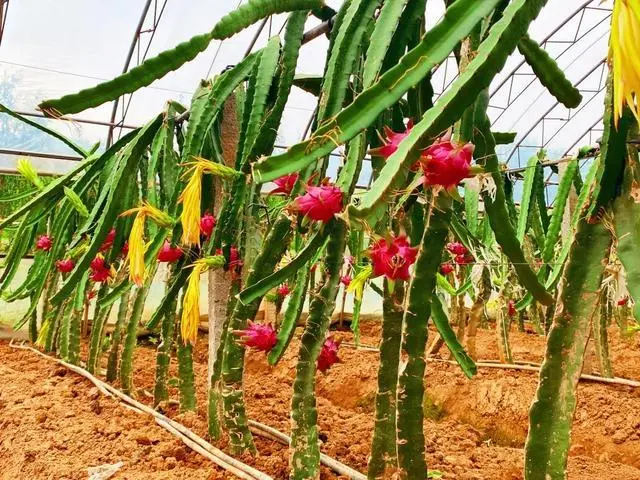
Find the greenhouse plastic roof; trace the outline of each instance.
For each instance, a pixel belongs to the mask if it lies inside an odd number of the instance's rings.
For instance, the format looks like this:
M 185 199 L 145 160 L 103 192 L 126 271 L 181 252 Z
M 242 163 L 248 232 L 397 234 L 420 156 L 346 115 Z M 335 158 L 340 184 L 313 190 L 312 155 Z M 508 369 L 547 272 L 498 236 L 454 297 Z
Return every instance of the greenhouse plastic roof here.
M 0 46 L 0 102 L 18 111 L 35 112 L 37 103 L 46 98 L 53 98 L 91 86 L 121 73 L 147 0 L 64 0 L 0 0 L 6 10 L 6 22 Z M 612 1 L 550 0 L 531 28 L 531 36 L 540 42 L 551 35 L 544 46 L 582 91 L 585 99 L 578 109 L 570 111 L 559 105 L 532 76 L 529 67 L 521 64 L 522 58 L 516 51 L 493 84 L 490 114 L 495 131 L 518 132 L 515 144 L 502 147 L 501 156 L 512 167 L 520 167 L 539 147 L 546 147 L 549 158 L 558 158 L 581 145 L 595 143 L 601 129 L 603 90 L 607 72 L 605 62 Z M 137 127 L 161 111 L 169 98 L 187 104 L 198 82 L 240 61 L 261 26 L 256 24 L 225 42 L 213 42 L 206 51 L 188 64 L 120 102 L 115 121 Z M 208 31 L 224 15 L 238 6 L 240 0 L 151 0 L 130 65 L 172 47 L 196 34 Z M 71 154 L 67 147 L 17 123 L 5 115 L 0 118 L 0 148 L 63 154 Z M 278 138 L 279 145 L 288 146 L 300 140 L 315 106 L 316 98 L 294 87 Z M 104 146 L 109 130 L 107 126 L 39 119 L 87 146 L 99 142 Z M 298 73 L 321 75 L 329 41 L 323 36 L 302 47 Z M 434 77 L 434 89 L 440 93 L 456 76 L 455 62 L 451 59 L 442 65 Z M 260 48 L 270 36 L 281 31 L 287 15 L 278 15 L 267 21 L 252 49 Z M 78 114 L 76 118 L 110 122 L 113 105 L 107 104 Z M 427 28 L 442 16 L 445 3 L 441 0 L 428 0 Z M 52 171 L 66 171 L 70 162 L 62 160 L 56 162 L 34 159 L 34 163 Z M 8 168 L 16 160 L 0 155 L 0 167 Z M 340 0 L 326 0 L 328 5 L 338 9 Z M 318 19 L 309 18 L 307 28 L 317 25 Z M 127 130 L 115 129 L 116 137 Z

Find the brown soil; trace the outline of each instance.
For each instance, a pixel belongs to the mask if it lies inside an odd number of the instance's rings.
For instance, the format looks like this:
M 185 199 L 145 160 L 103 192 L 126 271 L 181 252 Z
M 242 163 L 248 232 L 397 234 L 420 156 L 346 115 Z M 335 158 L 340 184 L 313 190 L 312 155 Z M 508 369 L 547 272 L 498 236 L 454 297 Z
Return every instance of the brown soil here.
M 29 352 L 15 351 L 2 342 L 0 352 L 0 479 L 87 479 L 87 467 L 123 461 L 125 465 L 113 479 L 219 479 L 232 477 L 184 446 L 149 419 L 101 396 L 88 381 Z M 537 382 L 537 373 L 483 368 L 473 380 L 467 380 L 456 365 L 430 361 L 426 377 L 427 397 L 425 404 L 429 468 L 443 472 L 446 479 L 521 480 L 523 446 L 526 435 L 527 415 Z M 610 478 L 640 480 L 640 389 L 580 382 L 568 478 L 576 480 Z M 341 348 L 342 363 L 334 366 L 327 375 L 319 374 L 317 385 L 319 416 L 323 452 L 359 470 L 365 472 L 373 421 L 372 417 L 376 384 L 377 352 Z M 245 389 L 249 416 L 287 433 L 291 387 L 295 369 L 296 340 L 278 367 L 270 368 L 261 354 L 251 353 L 247 355 Z M 205 437 L 206 431 L 206 338 L 199 341 L 194 355 L 200 405 L 197 414 L 179 414 L 173 405 L 164 412 Z M 256 438 L 259 455 L 241 459 L 278 479 L 287 478 L 288 449 L 272 441 Z M 617 376 L 640 379 L 640 339 L 624 341 L 612 330 L 612 359 Z M 148 403 L 154 375 L 154 350 L 140 347 L 135 354 L 137 398 Z M 513 355 L 519 361 L 541 362 L 544 339 L 532 334 L 512 332 Z M 498 358 L 493 331 L 480 330 L 477 349 L 485 359 Z M 379 328 L 374 322 L 363 325 L 362 342 L 370 345 L 378 342 Z M 336 478 L 329 470 L 322 468 L 322 479 Z M 348 333 L 336 333 L 339 338 L 351 340 Z M 594 357 L 586 365 L 598 365 Z M 216 445 L 225 449 L 224 440 Z

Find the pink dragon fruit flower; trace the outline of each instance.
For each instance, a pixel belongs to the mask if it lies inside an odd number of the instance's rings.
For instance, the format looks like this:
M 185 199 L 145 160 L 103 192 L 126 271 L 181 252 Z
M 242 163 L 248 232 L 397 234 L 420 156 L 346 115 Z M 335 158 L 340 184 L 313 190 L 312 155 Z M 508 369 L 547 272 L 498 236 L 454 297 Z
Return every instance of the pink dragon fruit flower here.
M 277 294 L 281 297 L 283 298 L 289 295 L 290 293 L 290 288 L 288 284 L 286 283 L 282 283 L 276 290 Z
M 455 267 L 450 263 L 446 263 L 441 265 L 440 269 L 440 273 L 445 276 L 454 272 L 455 271 Z
M 341 211 L 343 207 L 343 193 L 339 187 L 332 185 L 323 185 L 319 186 L 307 186 L 307 192 L 303 195 L 296 198 L 294 204 L 297 211 L 306 217 L 314 221 L 328 222 L 333 216 Z
M 53 244 L 52 238 L 47 235 L 42 235 L 37 239 L 36 244 L 36 248 L 39 250 L 48 251 L 52 248 Z
M 200 230 L 202 234 L 206 238 L 210 237 L 216 225 L 216 218 L 209 213 L 205 213 L 200 220 Z
M 170 243 L 166 239 L 158 254 L 158 262 L 170 263 L 174 263 L 181 259 L 183 255 L 183 251 L 178 247 L 172 247 Z
M 323 345 L 317 361 L 317 369 L 323 373 L 326 373 L 333 364 L 341 362 L 340 358 L 338 356 L 338 352 L 340 345 L 340 341 L 335 341 L 332 337 L 328 337 L 325 341 Z
M 286 195 L 290 195 L 299 177 L 299 173 L 293 173 L 291 174 L 285 175 L 274 180 L 277 187 L 269 193 L 269 195 L 280 194 Z
M 471 142 L 461 146 L 451 141 L 449 133 L 424 151 L 421 156 L 420 162 L 425 174 L 424 181 L 425 186 L 439 185 L 448 190 L 455 188 L 463 179 L 471 177 L 473 174 L 471 163 L 475 147 Z
M 453 255 L 465 255 L 468 253 L 468 249 L 461 243 L 457 242 L 451 242 L 446 245 L 446 247 L 447 251 Z
M 409 242 L 406 236 L 401 236 L 397 237 L 392 237 L 390 242 L 385 238 L 378 240 L 370 250 L 370 255 L 373 266 L 373 277 L 385 275 L 390 281 L 401 280 L 409 280 L 410 276 L 409 269 L 412 264 L 415 263 L 418 249 L 410 246 Z
M 371 155 L 381 157 L 387 159 L 396 152 L 400 144 L 410 133 L 413 127 L 413 121 L 409 120 L 405 132 L 401 133 L 394 132 L 392 129 L 387 126 L 384 127 L 385 132 L 385 136 L 382 140 L 384 144 L 380 147 L 370 149 L 368 153 Z
M 99 252 L 104 252 L 110 249 L 112 246 L 115 240 L 116 232 L 115 228 L 112 228 L 107 235 L 107 236 L 101 245 L 99 249 Z
M 67 273 L 71 272 L 74 268 L 75 264 L 73 260 L 69 258 L 66 259 L 60 260 L 59 260 L 55 262 L 56 267 L 59 272 L 63 273 Z
M 341 275 L 340 281 L 345 287 L 349 287 L 350 283 L 351 285 L 352 277 L 348 275 L 343 275 L 342 277 Z
M 269 352 L 277 344 L 277 333 L 271 325 L 256 323 L 250 321 L 246 329 L 232 332 L 239 337 L 239 342 L 246 347 L 255 349 L 259 351 Z

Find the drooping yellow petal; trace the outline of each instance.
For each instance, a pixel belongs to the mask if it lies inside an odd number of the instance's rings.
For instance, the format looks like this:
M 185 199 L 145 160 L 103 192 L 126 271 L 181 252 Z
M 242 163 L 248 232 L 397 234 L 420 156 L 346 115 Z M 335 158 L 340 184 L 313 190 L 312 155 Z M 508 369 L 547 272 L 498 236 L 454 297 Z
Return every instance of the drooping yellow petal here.
M 186 164 L 189 168 L 182 177 L 185 178 L 190 176 L 186 186 L 179 198 L 179 202 L 183 204 L 183 208 L 181 216 L 181 221 L 183 228 L 182 243 L 189 246 L 194 245 L 200 245 L 200 229 L 201 207 L 202 185 L 202 177 L 205 173 L 225 180 L 229 180 L 238 177 L 241 173 L 227 166 L 199 157 L 193 157 L 194 161 Z
M 181 321 L 181 332 L 182 340 L 185 344 L 190 343 L 195 343 L 197 336 L 200 312 L 199 306 L 200 302 L 200 276 L 203 270 L 203 265 L 196 263 L 190 275 L 188 283 L 187 289 L 184 295 L 183 306 Z
M 139 211 L 134 220 L 128 242 L 129 280 L 139 286 L 142 286 L 145 278 L 145 265 L 144 261 L 145 249 L 144 235 L 145 217 L 143 212 Z
M 146 269 L 144 261 L 144 257 L 146 249 L 144 236 L 145 230 L 145 221 L 148 216 L 159 226 L 165 228 L 170 228 L 176 223 L 168 214 L 145 202 L 143 202 L 141 206 L 127 210 L 119 215 L 122 216 L 129 216 L 135 214 L 136 216 L 133 223 L 128 242 L 129 249 L 128 253 L 129 269 L 129 279 L 138 286 L 142 286 L 145 279 Z
M 609 59 L 612 65 L 614 96 L 613 94 L 614 118 L 616 127 L 626 104 L 640 124 L 640 115 L 637 104 L 637 97 L 640 92 L 640 0 L 615 0 L 612 18 Z
M 183 204 L 183 208 L 181 216 L 182 230 L 182 243 L 188 246 L 196 245 L 200 246 L 200 228 L 201 206 L 201 198 L 203 167 L 196 166 L 191 172 L 191 176 L 185 188 L 179 198 L 179 202 Z
M 184 295 L 180 328 L 183 343 L 195 343 L 197 337 L 200 314 L 200 278 L 201 274 L 210 269 L 223 267 L 225 261 L 224 257 L 219 255 L 200 259 L 194 263 L 192 272 L 189 277 L 187 288 Z

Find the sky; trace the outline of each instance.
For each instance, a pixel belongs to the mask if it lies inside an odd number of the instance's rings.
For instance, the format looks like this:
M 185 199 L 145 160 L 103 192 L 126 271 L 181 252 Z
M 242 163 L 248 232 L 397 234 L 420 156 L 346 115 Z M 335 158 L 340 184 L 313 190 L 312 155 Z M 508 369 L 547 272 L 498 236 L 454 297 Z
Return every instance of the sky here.
M 9 82 L 14 86 L 11 97 L 0 99 L 18 110 L 34 111 L 39 101 L 77 91 L 113 77 L 120 73 L 145 0 L 21 0 L 10 3 L 5 34 L 0 47 L 0 83 Z M 555 101 L 536 81 L 518 96 L 518 92 L 531 83 L 528 67 L 521 67 L 513 81 L 497 88 L 522 58 L 515 53 L 492 85 L 491 115 L 495 131 L 518 131 L 518 141 L 527 136 L 523 145 L 547 143 L 550 157 L 554 158 L 589 141 L 587 133 L 602 114 L 602 94 L 597 92 L 602 87 L 603 68 L 596 67 L 606 55 L 608 26 L 606 9 L 611 7 L 611 1 L 592 0 L 590 6 L 604 9 L 585 11 L 571 20 L 552 39 L 576 43 L 550 44 L 547 50 L 554 56 L 567 49 L 557 61 L 572 81 L 588 92 L 579 111 L 570 113 L 563 107 L 552 108 Z M 240 61 L 256 29 L 256 25 L 222 43 L 212 42 L 208 49 L 193 61 L 134 95 L 126 116 L 126 124 L 140 125 L 159 112 L 170 98 L 186 103 L 200 80 Z M 238 5 L 238 0 L 168 0 L 148 52 L 152 56 L 212 27 L 225 14 Z M 299 141 L 314 107 L 315 97 L 294 88 L 284 116 L 278 142 L 288 146 Z M 542 40 L 583 4 L 585 0 L 550 0 L 529 32 L 534 39 Z M 321 74 L 328 42 L 324 37 L 302 47 L 298 68 L 298 73 Z M 87 145 L 106 139 L 107 128 L 48 121 L 49 125 Z M 524 147 L 515 150 L 513 145 L 500 148 L 503 158 L 511 167 L 524 163 L 535 149 Z M 112 105 L 108 104 L 79 114 L 79 118 L 109 121 Z M 441 18 L 444 8 L 442 0 L 428 0 L 427 25 L 431 26 Z M 438 92 L 455 77 L 455 67 L 451 64 L 434 76 L 434 86 Z M 279 31 L 286 16 L 278 15 L 259 38 L 255 48 L 263 46 L 270 35 Z M 11 131 L 0 123 L 0 148 L 16 147 Z M 66 149 L 56 145 L 47 145 L 53 152 L 68 153 Z M 335 9 L 341 4 L 341 0 L 326 0 Z M 149 28 L 154 16 L 150 14 L 145 28 Z M 307 28 L 317 24 L 317 20 L 309 19 Z M 546 114 L 544 131 L 539 119 Z M 142 44 L 146 46 L 150 34 L 145 34 Z M 576 27 L 581 19 L 583 23 L 578 32 Z

